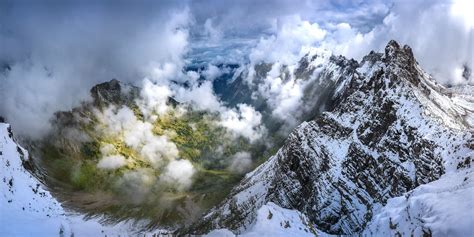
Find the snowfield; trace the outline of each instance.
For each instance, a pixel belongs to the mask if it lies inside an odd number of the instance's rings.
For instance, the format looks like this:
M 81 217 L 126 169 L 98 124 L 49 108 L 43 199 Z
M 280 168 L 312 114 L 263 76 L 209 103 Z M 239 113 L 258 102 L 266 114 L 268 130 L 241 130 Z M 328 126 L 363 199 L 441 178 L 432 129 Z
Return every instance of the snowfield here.
M 422 236 L 426 235 L 437 236 L 474 236 L 474 186 L 474 169 L 444 175 L 438 180 L 418 187 L 403 196 L 389 199 L 386 206 L 380 208 L 361 236 Z M 283 208 L 273 203 L 269 202 L 258 210 L 257 218 L 255 224 L 239 236 L 248 237 L 281 236 L 336 236 L 325 233 L 310 226 L 307 217 L 298 211 Z M 226 236 L 224 237 L 237 236 L 227 229 L 219 229 L 211 232 L 205 236 L 213 237 Z
M 364 236 L 395 236 L 400 233 L 403 236 L 423 236 L 426 234 L 433 236 L 473 236 L 474 232 L 474 171 L 470 169 L 444 175 L 439 180 L 420 186 L 403 196 L 389 199 L 386 205 L 375 216 L 364 232 Z

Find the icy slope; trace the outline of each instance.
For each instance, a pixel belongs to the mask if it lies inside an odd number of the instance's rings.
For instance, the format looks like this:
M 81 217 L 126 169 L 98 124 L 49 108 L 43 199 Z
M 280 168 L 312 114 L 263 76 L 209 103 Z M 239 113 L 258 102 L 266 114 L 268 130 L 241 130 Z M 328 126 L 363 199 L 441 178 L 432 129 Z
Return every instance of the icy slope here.
M 333 110 L 302 124 L 290 135 L 285 144 L 273 157 L 245 177 L 226 200 L 207 214 L 202 221 L 190 227 L 189 233 L 204 233 L 217 228 L 227 228 L 237 233 L 244 233 L 256 222 L 258 209 L 270 201 L 281 207 L 298 210 L 309 218 L 319 230 L 334 234 L 355 234 L 363 231 L 379 210 L 393 198 L 402 196 L 419 186 L 437 180 L 444 174 L 449 175 L 470 169 L 474 142 L 470 120 L 474 109 L 464 97 L 447 93 L 445 88 L 437 84 L 420 68 L 408 46 L 401 47 L 393 41 L 387 45 L 384 54 L 372 52 L 363 59 L 354 74 L 345 76 L 350 79 L 342 84 L 334 93 L 336 104 Z
M 65 229 L 66 220 L 61 206 L 53 199 L 49 193 L 42 189 L 41 185 L 23 168 L 22 161 L 26 159 L 28 155 L 27 151 L 17 145 L 12 138 L 9 125 L 1 123 L 0 128 L 1 174 L 2 181 L 0 185 L 1 194 L 0 199 L 0 235 L 4 236 L 51 235 L 58 235 L 61 228 Z
M 137 234 L 136 228 L 127 223 L 123 223 L 113 226 L 106 226 L 101 224 L 95 220 L 86 220 L 80 215 L 67 212 L 61 206 L 51 195 L 24 167 L 23 162 L 27 167 L 28 152 L 17 144 L 14 139 L 9 125 L 4 123 L 0 123 L 0 194 L 0 236 L 104 236 L 133 235 Z
M 364 231 L 363 236 L 394 236 L 398 235 L 405 236 L 472 236 L 474 232 L 474 190 L 474 169 L 470 169 L 444 175 L 438 180 L 418 187 L 412 191 L 400 197 L 389 199 L 387 203 L 374 217 Z

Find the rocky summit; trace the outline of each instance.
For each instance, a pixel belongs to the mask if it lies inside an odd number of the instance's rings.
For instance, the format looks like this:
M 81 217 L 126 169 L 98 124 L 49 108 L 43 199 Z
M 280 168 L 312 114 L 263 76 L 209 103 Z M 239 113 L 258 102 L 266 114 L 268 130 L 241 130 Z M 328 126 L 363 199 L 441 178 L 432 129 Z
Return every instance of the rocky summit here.
M 396 214 L 396 210 L 387 210 L 387 203 L 396 197 L 409 196 L 412 190 L 446 176 L 458 176 L 466 182 L 472 174 L 471 161 L 474 154 L 473 119 L 473 88 L 464 92 L 446 88 L 436 83 L 418 64 L 409 46 L 402 46 L 391 40 L 383 53 L 370 52 L 359 64 L 339 56 L 339 65 L 349 65 L 353 70 L 344 70 L 343 80 L 332 79 L 336 84 L 330 94 L 333 104 L 331 109 L 297 127 L 274 156 L 247 175 L 223 202 L 211 210 L 198 222 L 186 229 L 184 233 L 203 234 L 212 230 L 225 228 L 237 234 L 252 229 L 257 219 L 257 210 L 271 202 L 283 208 L 296 210 L 309 219 L 316 228 L 328 234 L 347 235 L 361 234 L 380 235 L 383 228 L 372 228 L 377 225 L 386 226 L 389 231 L 384 234 L 404 236 L 423 233 L 427 236 L 437 230 L 430 226 L 430 220 L 421 220 L 430 210 L 422 209 L 417 217 L 418 225 L 397 223 L 389 216 Z M 464 190 L 473 195 L 472 185 L 451 186 L 453 191 Z M 380 213 L 384 211 L 390 214 L 380 224 Z M 312 64 L 303 60 L 301 65 L 308 67 Z M 307 68 L 297 71 L 302 72 L 311 70 Z

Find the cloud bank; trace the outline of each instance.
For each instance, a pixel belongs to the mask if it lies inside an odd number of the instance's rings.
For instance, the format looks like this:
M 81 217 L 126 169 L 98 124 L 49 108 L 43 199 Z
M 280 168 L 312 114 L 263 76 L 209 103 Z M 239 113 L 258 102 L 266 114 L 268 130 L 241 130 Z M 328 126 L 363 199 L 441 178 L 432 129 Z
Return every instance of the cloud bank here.
M 70 109 L 87 97 L 89 88 L 96 83 L 114 78 L 138 84 L 145 76 L 154 83 L 159 82 L 192 80 L 192 76 L 182 73 L 184 65 L 201 57 L 214 63 L 229 60 L 240 63 L 244 60 L 278 62 L 284 64 L 294 64 L 305 51 L 312 47 L 325 48 L 334 53 L 359 59 L 371 50 L 380 50 L 391 38 L 410 45 L 422 66 L 440 82 L 448 85 L 474 83 L 472 75 L 466 79 L 465 67 L 473 69 L 473 21 L 470 12 L 473 4 L 468 0 L 424 0 L 415 2 L 399 0 L 306 1 L 278 0 L 272 3 L 248 1 L 231 2 L 205 1 L 162 2 L 139 1 L 134 4 L 120 1 L 112 5 L 107 1 L 88 2 L 76 1 L 52 1 L 44 4 L 19 1 L 2 1 L 0 9 L 0 58 L 1 74 L 0 113 L 10 121 L 18 132 L 27 135 L 41 135 L 48 130 L 48 121 L 54 111 Z M 206 77 L 211 78 L 220 74 L 210 66 Z M 217 106 L 205 97 L 209 104 L 203 106 Z
M 119 1 L 113 4 L 103 1 L 94 2 L 54 1 L 44 3 L 16 1 L 1 1 L 0 6 L 0 62 L 2 72 L 0 74 L 0 113 L 10 121 L 17 132 L 24 135 L 40 136 L 48 130 L 48 121 L 55 111 L 70 109 L 82 100 L 87 99 L 89 89 L 96 83 L 116 78 L 122 81 L 134 82 L 139 81 L 154 69 L 155 73 L 165 73 L 168 64 L 178 64 L 174 67 L 182 66 L 177 63 L 186 49 L 188 36 L 186 25 L 191 21 L 188 9 L 180 4 L 153 4 L 149 2 L 138 2 L 134 5 Z
M 338 14 L 328 15 L 323 19 L 299 13 L 274 17 L 274 24 L 267 27 L 267 33 L 259 39 L 249 51 L 246 81 L 253 88 L 257 87 L 254 92 L 255 98 L 261 97 L 265 99 L 271 107 L 273 116 L 282 119 L 294 127 L 300 122 L 297 118 L 298 112 L 303 105 L 301 100 L 305 88 L 308 83 L 293 77 L 293 73 L 302 57 L 307 54 L 319 56 L 317 64 L 323 64 L 331 54 L 340 55 L 360 60 L 372 50 L 382 51 L 388 41 L 392 39 L 411 46 L 418 61 L 425 70 L 433 76 L 435 80 L 447 86 L 469 84 L 474 84 L 474 78 L 470 73 L 473 67 L 473 54 L 474 34 L 472 17 L 464 9 L 472 8 L 472 3 L 464 0 L 453 1 L 418 1 L 414 3 L 407 1 L 395 1 L 388 3 L 382 2 L 371 8 L 380 17 L 380 22 L 374 20 L 366 23 L 372 27 L 367 27 L 360 24 L 361 11 L 354 11 L 352 16 L 338 17 Z M 262 63 L 270 63 L 271 69 L 265 76 L 256 78 L 255 67 Z M 330 10 L 325 13 L 334 12 Z M 360 10 L 364 9 L 363 5 Z

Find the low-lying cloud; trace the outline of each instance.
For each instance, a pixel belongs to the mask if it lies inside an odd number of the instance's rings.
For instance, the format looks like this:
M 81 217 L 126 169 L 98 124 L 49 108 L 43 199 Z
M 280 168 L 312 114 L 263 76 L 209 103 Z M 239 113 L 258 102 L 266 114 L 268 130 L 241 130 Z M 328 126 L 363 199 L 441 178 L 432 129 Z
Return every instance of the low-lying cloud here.
M 187 160 L 173 160 L 166 166 L 164 174 L 160 178 L 162 182 L 168 183 L 174 186 L 177 190 L 181 191 L 188 188 L 192 185 L 192 177 L 196 171 L 195 170 L 191 162 Z
M 109 155 L 111 156 L 106 156 L 100 159 L 100 160 L 97 165 L 98 168 L 103 169 L 116 169 L 124 166 L 125 164 L 126 166 L 126 158 L 121 155 Z
M 229 169 L 234 172 L 242 174 L 248 172 L 252 166 L 253 161 L 252 163 L 251 154 L 248 152 L 243 151 L 245 152 L 238 152 L 231 157 L 231 165 L 230 163 Z
M 262 124 L 262 117 L 260 113 L 256 111 L 253 107 L 246 104 L 238 104 L 236 109 L 229 110 L 222 112 L 221 117 L 220 125 L 228 129 L 238 136 L 242 136 L 248 138 L 252 142 L 258 139 L 262 138 L 266 131 L 265 127 Z

